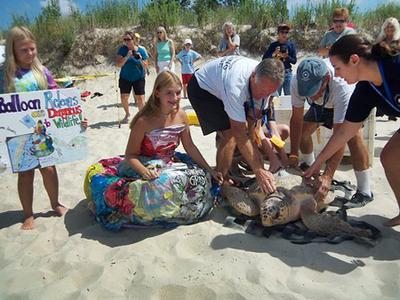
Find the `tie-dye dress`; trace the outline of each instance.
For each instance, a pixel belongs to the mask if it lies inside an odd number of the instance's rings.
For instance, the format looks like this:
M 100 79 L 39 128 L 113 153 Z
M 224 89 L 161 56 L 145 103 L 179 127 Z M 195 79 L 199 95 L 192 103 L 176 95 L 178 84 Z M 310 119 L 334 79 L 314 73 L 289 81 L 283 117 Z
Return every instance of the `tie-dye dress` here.
M 107 228 L 116 230 L 122 227 L 139 227 L 144 225 L 173 226 L 181 224 L 188 224 L 196 222 L 212 208 L 213 202 L 210 192 L 210 176 L 202 169 L 193 162 L 188 155 L 174 151 L 179 146 L 180 136 L 186 125 L 178 124 L 160 129 L 156 129 L 145 134 L 141 147 L 141 154 L 139 159 L 146 167 L 158 169 L 160 176 L 156 179 L 147 181 L 142 179 L 140 175 L 135 172 L 123 158 L 119 157 L 104 159 L 89 167 L 87 171 L 84 189 L 91 209 L 95 214 L 96 220 Z

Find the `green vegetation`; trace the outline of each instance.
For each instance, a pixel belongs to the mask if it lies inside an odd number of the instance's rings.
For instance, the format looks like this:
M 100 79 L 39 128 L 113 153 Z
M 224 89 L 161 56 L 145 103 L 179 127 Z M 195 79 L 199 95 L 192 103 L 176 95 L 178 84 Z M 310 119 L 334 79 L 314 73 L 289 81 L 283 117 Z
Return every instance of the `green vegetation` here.
M 269 27 L 273 27 L 282 22 L 286 22 L 292 24 L 294 28 L 306 28 L 314 27 L 324 30 L 330 25 L 332 10 L 337 7 L 347 7 L 351 14 L 351 19 L 360 27 L 367 31 L 376 31 L 387 17 L 400 15 L 400 4 L 390 2 L 363 14 L 359 13 L 355 0 L 334 0 L 308 1 L 304 6 L 289 8 L 294 11 L 289 15 L 286 0 L 153 0 L 140 9 L 137 0 L 103 0 L 86 8 L 85 13 L 75 9 L 69 16 L 62 16 L 59 5 L 57 0 L 50 0 L 48 6 L 42 9 L 41 15 L 30 21 L 26 15 L 14 15 L 11 26 L 20 25 L 25 25 L 31 28 L 38 38 L 39 47 L 48 48 L 49 41 L 65 55 L 70 51 L 75 38 L 78 33 L 96 28 L 128 27 L 141 26 L 141 32 L 153 32 L 157 26 L 161 24 L 168 27 L 180 25 L 202 27 L 208 25 L 219 28 L 225 21 L 230 20 L 236 24 L 249 24 L 260 30 Z M 0 36 L 5 36 L 3 31 Z

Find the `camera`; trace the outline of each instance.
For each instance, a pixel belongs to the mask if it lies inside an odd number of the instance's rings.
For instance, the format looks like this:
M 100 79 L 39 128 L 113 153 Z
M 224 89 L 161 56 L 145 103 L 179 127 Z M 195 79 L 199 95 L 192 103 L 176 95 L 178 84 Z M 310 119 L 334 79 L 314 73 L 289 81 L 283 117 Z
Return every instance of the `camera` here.
M 137 51 L 132 50 L 132 56 L 136 59 L 141 59 L 142 58 L 140 54 L 141 53 L 135 52 Z
M 283 53 L 287 52 L 287 46 L 285 45 L 281 45 L 280 48 L 280 52 Z

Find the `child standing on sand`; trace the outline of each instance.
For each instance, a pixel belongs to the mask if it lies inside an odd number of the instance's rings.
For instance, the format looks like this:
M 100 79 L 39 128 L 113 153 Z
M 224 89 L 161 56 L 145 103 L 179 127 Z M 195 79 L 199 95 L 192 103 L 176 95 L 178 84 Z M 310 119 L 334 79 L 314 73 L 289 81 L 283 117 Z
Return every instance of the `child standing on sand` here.
M 201 55 L 195 51 L 191 49 L 192 45 L 192 43 L 191 39 L 185 39 L 184 44 L 184 49 L 179 52 L 176 58 L 180 61 L 181 65 L 181 69 L 183 88 L 183 98 L 187 100 L 187 86 L 189 81 L 194 73 L 194 62 L 201 58 Z
M 23 92 L 52 89 L 58 88 L 49 70 L 41 64 L 37 56 L 36 40 L 31 32 L 27 28 L 20 26 L 12 28 L 8 34 L 6 46 L 6 59 L 4 65 L 4 82 L 0 84 L 0 93 Z M 27 230 L 34 228 L 33 203 L 33 187 L 35 170 L 30 170 L 18 173 L 18 193 L 22 205 L 24 216 L 24 221 L 20 229 Z M 62 216 L 68 209 L 58 201 L 59 192 L 58 190 L 59 186 L 56 166 L 49 166 L 38 169 L 42 175 L 44 186 L 49 197 L 52 208 L 58 216 Z

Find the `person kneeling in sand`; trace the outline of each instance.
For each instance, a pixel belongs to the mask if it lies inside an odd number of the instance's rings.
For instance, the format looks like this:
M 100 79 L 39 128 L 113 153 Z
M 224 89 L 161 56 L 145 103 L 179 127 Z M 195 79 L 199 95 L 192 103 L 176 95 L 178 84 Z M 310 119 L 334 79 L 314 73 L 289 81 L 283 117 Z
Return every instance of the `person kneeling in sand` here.
M 188 86 L 188 96 L 192 106 L 196 113 L 204 135 L 216 132 L 220 135 L 221 141 L 217 148 L 217 170 L 224 175 L 226 184 L 232 183 L 228 174 L 231 165 L 234 152 L 236 145 L 253 172 L 262 190 L 266 193 L 273 193 L 276 188 L 272 174 L 265 169 L 261 154 L 248 135 L 246 115 L 244 106 L 246 102 L 252 102 L 251 111 L 257 107 L 263 109 L 267 106 L 270 95 L 276 91 L 283 81 L 284 73 L 284 67 L 282 61 L 271 59 L 266 59 L 260 62 L 244 57 L 234 55 L 219 58 L 203 64 L 190 80 Z
M 321 125 L 329 129 L 333 129 L 334 134 L 341 127 L 344 120 L 349 100 L 355 87 L 346 83 L 343 79 L 336 77 L 328 60 L 323 60 L 314 56 L 314 58 L 307 58 L 300 63 L 291 84 L 292 114 L 290 121 L 290 131 L 291 151 L 289 157 L 290 165 L 294 167 L 299 163 L 298 155 L 299 145 L 305 162 L 309 167 L 315 160 L 313 149 L 313 144 L 311 136 L 317 129 Z M 349 204 L 355 207 L 359 207 L 364 205 L 373 200 L 373 196 L 370 186 L 370 176 L 368 160 L 368 153 L 366 147 L 363 142 L 361 131 L 359 131 L 347 143 L 349 147 L 357 181 L 357 191 L 352 197 Z M 320 187 L 315 196 L 317 200 L 324 198 L 331 187 L 331 183 L 334 174 L 343 156 L 344 151 L 344 147 L 337 151 L 335 155 L 327 162 L 323 175 L 319 177 L 320 183 Z M 304 105 L 306 101 L 310 104 L 310 109 L 303 117 Z
M 285 151 L 284 142 L 289 136 L 289 126 L 285 124 L 277 124 L 275 118 L 274 99 L 278 99 L 276 97 L 270 96 L 268 107 L 262 110 L 259 108 L 251 109 L 251 102 L 246 102 L 245 105 L 248 131 L 251 139 L 258 147 L 263 158 L 268 159 L 269 161 L 269 172 L 274 173 L 288 165 L 288 157 Z M 238 149 L 236 147 L 230 173 L 233 176 L 237 176 L 241 177 L 244 175 L 240 169 L 239 165 L 250 171 L 250 168 L 244 160 Z M 219 141 L 219 136 L 217 136 L 217 144 Z

